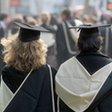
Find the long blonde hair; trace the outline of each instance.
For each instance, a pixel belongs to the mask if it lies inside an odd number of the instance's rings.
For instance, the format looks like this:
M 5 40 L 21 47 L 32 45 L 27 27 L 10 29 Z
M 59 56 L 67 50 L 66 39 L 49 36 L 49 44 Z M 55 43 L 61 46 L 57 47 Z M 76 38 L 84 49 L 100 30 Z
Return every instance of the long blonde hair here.
M 41 67 L 42 65 L 46 64 L 46 57 L 47 51 L 47 47 L 41 39 L 30 42 L 22 42 L 17 38 L 17 34 L 15 35 L 14 35 L 6 39 L 7 38 L 3 38 L 1 41 L 1 43 L 4 47 L 4 62 L 8 65 L 13 67 L 18 70 L 27 72 L 31 70 L 32 69 L 37 69 Z

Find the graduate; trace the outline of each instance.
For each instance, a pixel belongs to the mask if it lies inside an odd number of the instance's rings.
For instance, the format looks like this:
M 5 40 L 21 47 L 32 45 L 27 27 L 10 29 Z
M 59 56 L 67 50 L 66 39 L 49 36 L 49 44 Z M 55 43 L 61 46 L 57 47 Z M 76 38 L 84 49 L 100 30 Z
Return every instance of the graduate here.
M 20 27 L 18 34 L 7 39 L 2 39 L 2 41 L 1 41 L 4 46 L 4 60 L 6 63 L 6 65 L 2 71 L 2 76 L 1 89 L 2 99 L 0 103 L 1 104 L 2 111 L 0 111 L 1 112 L 56 112 L 55 108 L 55 104 L 56 98 L 54 90 L 54 78 L 56 73 L 55 69 L 46 64 L 46 56 L 47 48 L 43 41 L 40 39 L 40 35 L 42 31 L 43 32 L 49 33 L 49 31 L 40 26 L 33 26 L 23 23 L 16 22 L 15 24 Z
M 76 55 L 77 51 L 76 42 L 77 44 L 77 38 L 78 32 L 74 31 L 76 30 L 70 29 L 69 31 L 68 27 L 73 25 L 74 26 L 78 26 L 83 24 L 80 20 L 76 19 L 73 19 L 71 13 L 71 11 L 67 9 L 63 10 L 60 16 L 61 16 L 61 21 L 58 25 L 57 27 L 56 38 L 56 48 L 57 52 L 56 54 L 58 67 L 57 67 L 58 69 L 60 65 L 67 60 L 73 56 Z
M 111 59 L 100 52 L 102 43 L 102 38 L 100 35 L 100 28 L 109 27 L 111 26 L 109 25 L 83 25 L 79 27 L 74 26 L 69 28 L 77 28 L 80 32 L 78 42 L 78 47 L 80 51 L 80 52 L 75 58 L 75 56 L 63 63 L 60 67 L 58 73 L 57 71 L 56 80 L 56 91 L 59 97 L 58 100 L 60 97 L 58 108 L 59 112 L 112 112 L 112 59 Z

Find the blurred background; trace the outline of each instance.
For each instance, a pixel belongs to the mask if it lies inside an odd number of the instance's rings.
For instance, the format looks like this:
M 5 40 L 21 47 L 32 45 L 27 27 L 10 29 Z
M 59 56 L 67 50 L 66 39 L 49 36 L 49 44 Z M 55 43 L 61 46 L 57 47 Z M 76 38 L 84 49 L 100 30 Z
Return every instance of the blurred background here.
M 34 15 L 32 16 L 39 14 L 41 10 L 42 11 L 47 11 L 51 13 L 59 14 L 63 9 L 68 8 L 75 12 L 79 10 L 82 10 L 84 8 L 86 9 L 86 13 L 90 14 L 92 13 L 90 12 L 94 10 L 97 10 L 97 14 L 104 14 L 106 13 L 111 14 L 112 8 L 112 0 L 0 0 L 0 13 L 3 13 L 13 15 L 19 13 L 26 15 Z M 91 9 L 91 11 L 89 9 L 90 7 Z
M 112 0 L 0 0 L 0 38 L 9 36 L 16 33 L 16 28 L 11 24 L 15 21 L 29 22 L 32 25 L 41 25 L 46 28 L 48 25 L 51 27 L 47 27 L 48 28 L 53 32 L 51 35 L 47 35 L 47 39 L 43 33 L 42 37 L 44 41 L 45 41 L 48 46 L 48 63 L 57 68 L 58 68 L 60 64 L 69 58 L 73 55 L 76 55 L 74 51 L 73 53 L 70 48 L 71 44 L 66 41 L 65 44 L 63 40 L 59 40 L 58 34 L 57 33 L 59 29 L 59 24 L 63 21 L 65 21 L 65 16 L 63 16 L 64 14 L 68 16 L 66 11 L 63 13 L 64 10 L 69 10 L 70 12 L 70 16 L 69 20 L 71 17 L 74 21 L 76 19 L 83 23 L 88 23 L 99 24 L 103 23 L 110 24 L 112 23 Z M 102 47 L 102 52 L 111 57 L 112 57 L 112 39 L 111 35 L 112 35 L 111 29 L 107 29 L 106 29 L 101 32 L 104 38 L 103 49 Z M 68 52 L 64 53 L 66 54 L 73 54 L 67 57 L 64 55 L 65 60 L 61 59 L 62 58 L 64 57 L 60 56 L 62 53 L 60 48 L 65 47 L 66 43 L 67 45 L 66 49 L 68 49 Z M 59 59 L 60 59 L 62 60 L 57 65 Z M 63 46 L 58 48 L 58 46 L 62 45 L 63 44 Z M 59 43 L 59 41 L 62 41 L 63 43 Z M 60 38 L 63 37 L 60 32 L 61 37 Z M 1 56 L 1 62 L 3 58 Z M 0 50 L 2 56 L 2 50 L 1 51 Z M 59 54 L 58 58 L 57 54 Z M 60 30 L 61 31 L 62 27 Z M 2 45 L 1 48 L 2 49 Z

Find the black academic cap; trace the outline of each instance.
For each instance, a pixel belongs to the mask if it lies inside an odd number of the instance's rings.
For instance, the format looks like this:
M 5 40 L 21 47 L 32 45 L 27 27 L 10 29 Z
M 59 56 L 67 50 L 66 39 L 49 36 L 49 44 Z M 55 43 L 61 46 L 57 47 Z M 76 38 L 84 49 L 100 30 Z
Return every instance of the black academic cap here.
M 88 37 L 95 36 L 99 36 L 100 34 L 99 28 L 110 27 L 112 26 L 110 24 L 102 25 L 92 25 L 88 24 L 90 25 L 86 24 L 88 25 L 85 24 L 84 25 L 76 26 L 70 26 L 69 29 L 78 29 L 78 31 L 80 31 L 79 37 Z
M 38 40 L 40 37 L 40 33 L 43 32 L 50 32 L 44 28 L 40 26 L 34 26 L 24 23 L 19 22 L 15 22 L 16 25 L 20 27 L 18 38 L 23 42 L 30 42 L 36 40 Z

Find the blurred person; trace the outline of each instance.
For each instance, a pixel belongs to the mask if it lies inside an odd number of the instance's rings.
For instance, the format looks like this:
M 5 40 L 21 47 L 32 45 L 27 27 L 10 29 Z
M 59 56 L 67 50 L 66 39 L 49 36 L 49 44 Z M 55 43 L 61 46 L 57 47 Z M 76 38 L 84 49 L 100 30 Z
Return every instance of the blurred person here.
M 43 34 L 42 32 L 41 37 L 45 42 L 47 45 L 48 49 L 47 56 L 47 60 L 48 64 L 49 64 L 55 68 L 57 67 L 56 58 L 55 54 L 56 54 L 55 40 L 55 36 L 56 28 L 52 23 L 52 25 L 50 24 L 51 18 L 51 17 L 50 13 L 46 12 L 42 12 L 41 16 L 40 19 L 41 17 L 41 22 L 42 22 L 41 26 L 50 31 L 52 33 L 46 33 L 48 34 L 44 33 Z
M 101 53 L 101 46 L 103 41 L 99 31 L 99 28 L 110 27 L 110 25 L 83 25 L 79 27 L 70 27 L 73 28 L 79 28 L 80 32 L 78 42 L 78 47 L 80 52 L 75 58 L 75 56 L 63 63 L 60 67 L 58 73 L 57 71 L 56 80 L 56 91 L 60 99 L 61 99 L 59 105 L 58 105 L 60 112 L 111 112 L 112 110 L 112 59 L 105 55 Z
M 40 33 L 43 32 L 48 32 L 48 30 L 47 30 L 42 27 L 38 26 L 39 27 L 32 26 L 28 24 L 16 22 L 16 25 L 20 27 L 19 34 L 13 35 L 15 37 L 11 37 L 2 39 L 2 43 L 5 49 L 4 50 L 4 60 L 6 64 L 2 71 L 2 76 L 1 91 L 3 95 L 3 98 L 1 102 L 3 107 L 4 107 L 3 112 L 56 112 L 55 109 L 55 104 L 56 99 L 54 89 L 54 78 L 56 73 L 55 69 L 49 66 L 46 62 L 47 48 L 43 41 L 40 38 Z
M 37 25 L 38 23 L 35 17 L 31 16 L 23 15 L 23 22 L 25 23 L 29 23 L 33 25 Z
M 95 16 L 88 15 L 84 15 L 83 18 L 83 20 L 82 20 L 84 24 L 95 24 L 99 21 L 97 21 L 97 17 Z
M 46 12 L 42 12 L 41 15 L 40 19 L 41 17 L 41 26 L 49 30 L 54 33 L 55 31 L 56 30 L 52 27 L 54 26 L 50 24 L 51 17 L 50 13 Z
M 34 18 L 37 22 L 38 26 L 39 25 L 43 24 L 41 22 L 41 18 L 37 15 L 38 16 L 34 16 Z
M 110 28 L 111 29 L 106 29 L 102 30 L 102 35 L 105 36 L 104 41 L 103 47 L 104 46 L 103 52 L 104 52 L 112 58 L 112 29 Z M 112 24 L 112 15 L 110 14 L 104 14 L 106 13 L 102 14 L 101 19 L 100 17 L 101 20 L 100 21 L 101 23 Z
M 6 14 L 0 14 L 0 42 L 2 38 L 7 36 L 7 32 L 8 32 L 7 28 L 8 24 L 9 23 L 7 17 L 8 19 L 8 15 Z M 1 78 L 1 72 L 2 68 L 6 65 L 5 64 L 3 61 L 3 57 L 2 53 L 3 49 L 3 47 L 0 43 L 0 80 Z
M 76 53 L 77 49 L 75 45 L 76 45 L 77 41 L 77 32 L 74 30 L 70 30 L 69 31 L 68 26 L 73 25 L 73 26 L 77 25 L 81 25 L 82 23 L 82 22 L 76 19 L 72 19 L 71 15 L 71 11 L 67 9 L 66 9 L 62 11 L 61 16 L 62 21 L 58 26 L 58 28 L 56 34 L 56 41 L 57 53 L 57 57 L 58 67 L 65 61 L 74 55 L 76 55 Z
M 9 26 L 8 29 L 9 29 L 8 34 L 8 36 L 16 34 L 18 32 L 18 28 L 17 25 L 13 24 L 16 22 L 24 22 L 23 15 L 21 14 L 17 14 L 13 16 L 12 15 L 11 21 L 8 26 Z
M 8 15 L 6 14 L 0 14 L 0 38 L 5 37 L 7 34 L 7 21 Z
M 31 17 L 27 17 L 27 23 L 31 25 L 37 25 L 37 22 L 35 18 Z
M 112 15 L 107 13 L 108 14 L 102 13 L 100 20 L 101 23 L 105 23 L 110 24 L 112 23 Z
M 20 14 L 16 14 L 12 16 L 12 20 L 17 20 L 18 19 L 22 21 L 20 22 L 24 22 L 24 15 Z
M 50 14 L 50 23 L 49 24 L 55 28 L 57 30 L 58 21 L 57 21 L 56 17 L 52 14 Z
M 41 15 L 41 20 L 43 24 L 45 24 L 49 25 L 50 19 L 50 14 L 47 12 L 42 12 Z
M 13 23 L 17 22 L 22 22 L 20 23 L 24 22 L 27 23 L 31 25 L 37 25 L 37 22 L 33 17 L 29 16 L 24 16 L 26 17 L 22 16 L 24 15 L 18 14 L 13 17 L 12 18 L 12 19 L 9 25 L 9 36 L 17 33 L 19 28 L 18 27 L 18 26 Z
M 81 20 L 82 20 L 82 16 L 84 13 L 84 6 L 80 5 L 82 6 L 78 5 L 80 6 L 73 7 L 75 8 L 71 10 L 73 10 L 73 18 L 75 18 Z

